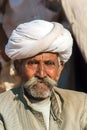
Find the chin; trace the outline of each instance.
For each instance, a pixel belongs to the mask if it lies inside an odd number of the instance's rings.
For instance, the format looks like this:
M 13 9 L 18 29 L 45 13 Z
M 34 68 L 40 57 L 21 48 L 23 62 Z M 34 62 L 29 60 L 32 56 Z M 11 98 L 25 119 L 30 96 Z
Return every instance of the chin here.
M 38 99 L 36 98 L 41 99 L 45 99 L 49 97 L 50 97 L 52 92 L 50 90 L 42 91 L 44 90 L 39 91 L 41 90 L 35 91 L 35 89 L 31 89 L 29 92 L 29 95 L 32 96 L 32 97 Z

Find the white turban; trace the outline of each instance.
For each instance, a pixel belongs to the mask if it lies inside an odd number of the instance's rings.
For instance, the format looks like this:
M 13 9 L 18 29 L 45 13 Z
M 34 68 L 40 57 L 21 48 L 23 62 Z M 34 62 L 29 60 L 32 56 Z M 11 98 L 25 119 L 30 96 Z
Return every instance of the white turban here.
M 5 51 L 8 56 L 9 57 L 13 60 L 20 59 L 22 59 L 34 56 L 42 52 L 49 52 L 58 53 L 61 60 L 65 62 L 70 58 L 72 51 L 72 46 L 73 42 L 72 37 L 69 31 L 65 29 L 62 25 L 56 22 L 50 22 L 43 20 L 35 20 L 33 21 L 21 24 L 14 30 L 13 31 L 8 41 L 8 44 L 6 46 Z

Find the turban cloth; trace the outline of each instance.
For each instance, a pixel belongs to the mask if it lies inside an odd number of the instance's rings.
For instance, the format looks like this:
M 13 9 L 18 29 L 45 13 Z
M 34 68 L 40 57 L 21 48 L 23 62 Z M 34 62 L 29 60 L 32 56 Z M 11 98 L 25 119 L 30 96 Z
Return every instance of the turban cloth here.
M 42 52 L 49 52 L 58 53 L 61 60 L 65 62 L 70 58 L 72 51 L 72 46 L 73 42 L 72 37 L 69 31 L 66 29 L 60 24 L 56 22 L 50 22 L 43 20 L 36 20 L 21 24 L 14 30 L 13 31 L 8 41 L 8 43 L 5 48 L 5 53 L 6 51 L 7 56 L 13 60 L 20 59 L 22 59 L 34 56 Z

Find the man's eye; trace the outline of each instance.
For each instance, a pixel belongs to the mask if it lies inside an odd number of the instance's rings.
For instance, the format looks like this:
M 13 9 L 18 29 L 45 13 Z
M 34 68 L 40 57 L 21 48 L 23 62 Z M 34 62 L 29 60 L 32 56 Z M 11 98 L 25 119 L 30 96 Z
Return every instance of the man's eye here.
M 29 65 L 37 64 L 39 63 L 35 60 L 29 60 L 31 61 L 27 61 L 28 66 Z
M 54 65 L 55 63 L 54 62 L 49 60 L 50 61 L 46 61 L 45 64 L 48 65 Z

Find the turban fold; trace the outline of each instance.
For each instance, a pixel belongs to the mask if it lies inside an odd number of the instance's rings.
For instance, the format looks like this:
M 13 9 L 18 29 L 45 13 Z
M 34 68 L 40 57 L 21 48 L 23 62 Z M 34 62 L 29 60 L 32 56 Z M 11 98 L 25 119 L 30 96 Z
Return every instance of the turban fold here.
M 5 48 L 5 51 L 9 58 L 13 59 L 11 60 L 22 59 L 34 56 L 42 52 L 49 52 L 58 53 L 61 60 L 65 62 L 70 58 L 72 51 L 72 46 L 73 42 L 72 37 L 69 31 L 66 29 L 60 24 L 56 22 L 50 22 L 43 20 L 35 20 L 33 21 L 21 24 L 14 30 L 13 31 L 11 35 Z

